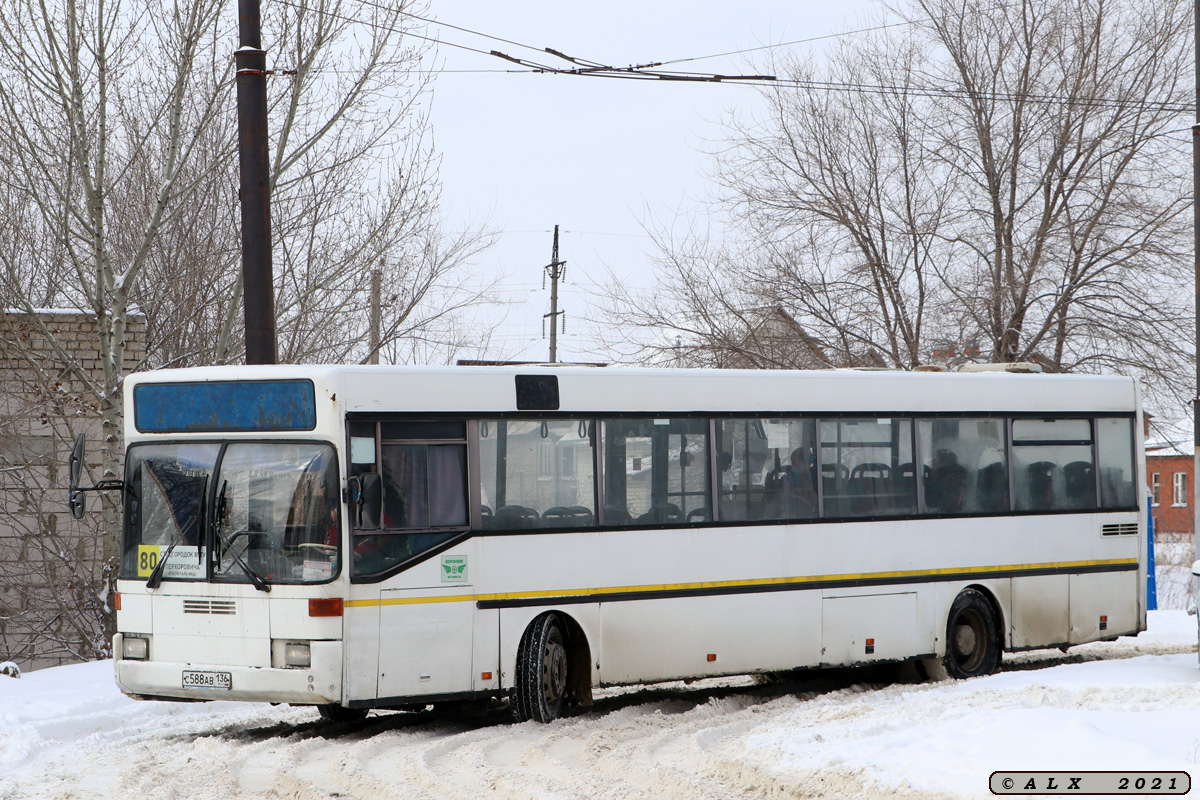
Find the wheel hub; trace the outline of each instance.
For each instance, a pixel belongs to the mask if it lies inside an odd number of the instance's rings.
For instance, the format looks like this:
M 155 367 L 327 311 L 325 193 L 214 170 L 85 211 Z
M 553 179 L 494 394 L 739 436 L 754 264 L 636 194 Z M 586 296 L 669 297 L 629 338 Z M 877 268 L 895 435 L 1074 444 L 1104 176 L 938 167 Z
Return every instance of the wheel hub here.
M 553 704 L 563 696 L 566 687 L 567 665 L 566 653 L 565 649 L 560 641 L 553 640 L 547 643 L 544 664 L 544 689 L 546 700 Z

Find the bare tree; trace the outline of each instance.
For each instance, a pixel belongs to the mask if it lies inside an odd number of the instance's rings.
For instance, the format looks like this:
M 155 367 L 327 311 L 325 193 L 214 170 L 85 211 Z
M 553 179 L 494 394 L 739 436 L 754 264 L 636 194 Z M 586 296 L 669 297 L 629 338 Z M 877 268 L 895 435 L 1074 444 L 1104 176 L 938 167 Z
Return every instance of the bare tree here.
M 0 304 L 23 312 L 101 419 L 99 479 L 121 473 L 121 381 L 130 368 L 224 363 L 240 358 L 242 344 L 231 33 L 236 5 L 227 0 L 114 0 L 107 2 L 0 0 L 0 211 Z M 411 6 L 299 1 L 272 5 L 265 33 L 276 69 L 270 88 L 278 328 L 283 361 L 334 361 L 365 358 L 369 270 L 383 260 L 392 300 L 385 309 L 385 348 L 400 356 L 407 336 L 421 353 L 440 343 L 461 347 L 460 320 L 489 298 L 489 285 L 472 277 L 466 265 L 490 240 L 476 229 L 449 235 L 442 227 L 435 158 L 422 109 L 430 85 L 417 65 L 428 40 L 407 36 L 419 23 Z M 48 307 L 83 309 L 98 324 L 95 364 L 85 364 L 35 310 Z M 103 562 L 112 576 L 119 553 L 119 507 L 111 495 L 103 501 Z M 145 317 L 148 341 L 144 356 L 129 364 L 127 321 L 134 310 Z
M 961 215 L 943 233 L 967 248 L 942 277 L 997 361 L 1038 358 L 1052 369 L 1155 368 L 1155 358 L 1147 359 L 1146 344 L 1169 364 L 1179 365 L 1180 324 L 1189 316 L 1170 287 L 1186 264 L 1186 221 L 1181 217 L 1191 199 L 1177 172 L 1161 168 L 1180 153 L 1181 140 L 1172 134 L 1183 123 L 1191 16 L 1183 3 L 1167 0 L 1130 7 L 1102 0 L 1044 3 L 1024 2 L 997 9 L 969 0 L 919 0 L 914 25 L 937 45 L 940 57 L 932 60 L 924 76 L 930 83 L 954 87 L 931 111 L 939 116 L 933 148 L 959 180 Z
M 1157 0 L 1134 7 L 1103 0 L 1024 0 L 999 6 L 974 0 L 917 0 L 896 13 L 910 24 L 843 41 L 823 63 L 789 57 L 769 66 L 780 80 L 762 90 L 762 108 L 732 117 L 728 137 L 713 148 L 718 202 L 732 226 L 719 249 L 691 239 L 660 239 L 659 292 L 643 309 L 688 308 L 687 320 L 700 308 L 782 305 L 835 362 L 874 352 L 891 367 L 908 368 L 930 360 L 935 352 L 972 352 L 990 360 L 1037 360 L 1050 370 L 1117 370 L 1140 375 L 1183 397 L 1191 352 L 1189 299 L 1174 287 L 1189 280 L 1188 189 L 1180 172 L 1162 167 L 1180 160 L 1184 139 L 1191 15 L 1180 0 Z M 738 287 L 719 298 L 695 296 L 699 287 Z M 646 325 L 663 324 L 644 314 L 631 314 Z M 709 326 L 696 337 L 720 338 Z

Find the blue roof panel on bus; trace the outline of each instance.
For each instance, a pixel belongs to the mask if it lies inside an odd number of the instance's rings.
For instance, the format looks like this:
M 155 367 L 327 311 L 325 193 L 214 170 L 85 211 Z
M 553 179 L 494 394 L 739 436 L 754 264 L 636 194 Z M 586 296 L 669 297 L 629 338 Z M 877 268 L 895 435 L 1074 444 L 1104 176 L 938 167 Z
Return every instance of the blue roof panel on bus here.
M 315 393 L 313 383 L 308 380 L 255 381 L 180 383 L 146 383 L 134 387 L 134 421 L 138 431 L 151 433 L 249 431 L 294 431 L 313 430 L 316 426 Z

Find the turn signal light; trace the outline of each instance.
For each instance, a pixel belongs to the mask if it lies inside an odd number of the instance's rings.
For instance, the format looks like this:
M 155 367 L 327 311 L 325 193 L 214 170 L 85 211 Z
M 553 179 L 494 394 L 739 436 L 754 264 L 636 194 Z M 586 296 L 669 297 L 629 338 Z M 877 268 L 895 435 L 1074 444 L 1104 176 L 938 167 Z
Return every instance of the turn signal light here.
M 114 610 L 121 611 L 122 607 L 121 602 L 121 597 L 120 593 L 114 593 L 113 596 L 114 600 L 113 601 Z
M 343 616 L 343 598 L 311 598 L 309 601 L 309 617 L 339 617 Z
M 716 654 L 710 654 L 707 654 L 707 661 L 710 662 L 714 662 L 718 659 L 717 658 Z

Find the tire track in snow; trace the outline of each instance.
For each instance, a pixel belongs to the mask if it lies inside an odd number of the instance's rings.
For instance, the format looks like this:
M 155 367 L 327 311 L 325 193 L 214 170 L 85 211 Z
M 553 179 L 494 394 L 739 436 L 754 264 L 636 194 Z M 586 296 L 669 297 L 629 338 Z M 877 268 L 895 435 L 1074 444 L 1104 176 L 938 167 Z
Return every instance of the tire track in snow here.
M 853 763 L 811 764 L 780 749 L 777 731 L 788 730 L 788 747 L 802 751 L 808 743 L 903 733 L 905 724 L 961 721 L 975 708 L 1094 708 L 1103 703 L 1104 691 L 1086 688 L 1076 692 L 1032 686 L 1013 691 L 999 684 L 869 684 L 875 673 L 860 670 L 805 673 L 767 687 L 740 679 L 597 691 L 598 705 L 547 725 L 509 723 L 502 713 L 487 720 L 458 719 L 430 713 L 379 713 L 358 724 L 326 724 L 310 709 L 220 703 L 209 705 L 112 702 L 102 697 L 51 720 L 30 722 L 31 736 L 0 755 L 16 777 L 0 776 L 0 797 L 9 800 L 98 800 L 136 797 L 157 800 L 196 798 L 323 800 L 334 798 L 426 800 L 527 800 L 532 797 L 559 800 L 723 800 L 727 798 L 938 797 Z M 1024 654 L 1009 661 L 1007 671 L 1165 653 L 1194 652 L 1194 645 L 1146 645 L 1126 642 L 1086 646 L 1061 657 L 1056 653 Z M 1173 702 L 1158 687 L 1126 687 L 1123 701 L 1151 709 Z

